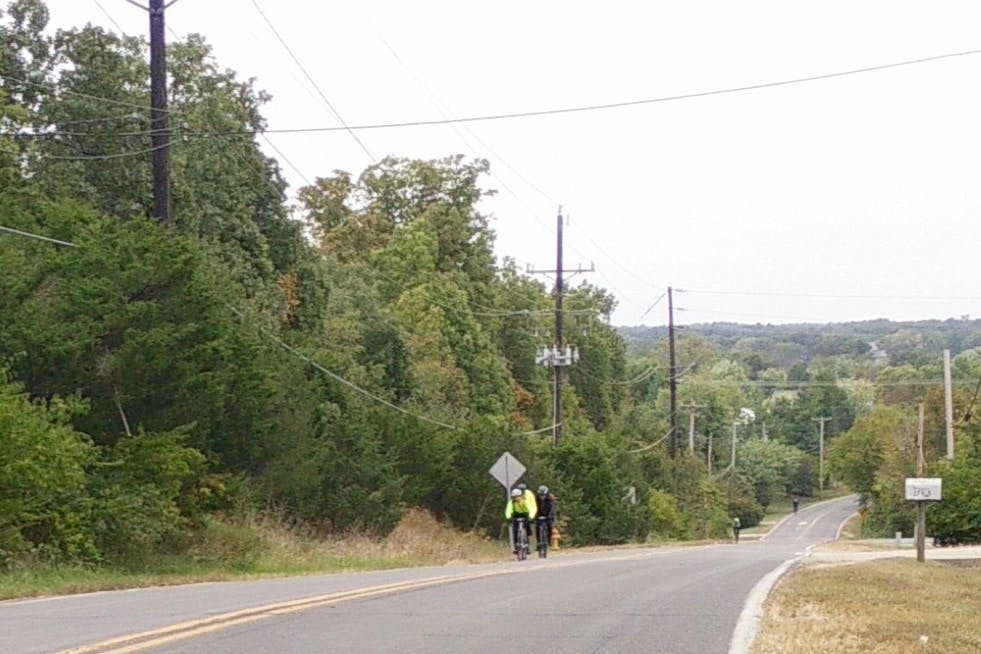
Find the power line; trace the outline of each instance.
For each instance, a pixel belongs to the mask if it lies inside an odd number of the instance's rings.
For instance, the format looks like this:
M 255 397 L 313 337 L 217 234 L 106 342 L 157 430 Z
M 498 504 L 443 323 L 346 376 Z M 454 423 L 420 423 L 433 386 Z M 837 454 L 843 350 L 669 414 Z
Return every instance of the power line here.
M 642 105 L 664 103 L 719 95 L 730 94 L 817 81 L 927 63 L 952 58 L 970 56 L 981 53 L 981 48 L 949 53 L 879 65 L 798 78 L 684 94 L 636 100 L 558 108 L 452 118 L 353 125 L 315 127 L 248 130 L 232 132 L 215 131 L 195 133 L 200 136 L 229 136 L 253 134 L 260 132 L 268 134 L 277 133 L 281 134 L 389 129 L 490 121 L 598 111 Z M 26 80 L 9 78 L 22 83 L 37 84 Z M 94 96 L 78 93 L 73 94 L 98 99 Z M 118 104 L 137 106 L 130 103 L 114 101 Z
M 634 106 L 663 103 L 727 94 L 731 94 L 776 87 L 805 83 L 914 65 L 952 58 L 970 56 L 981 53 L 981 48 L 879 65 L 798 78 L 684 94 L 636 100 L 559 108 L 453 118 L 344 126 L 343 128 L 331 127 L 297 128 L 265 131 L 279 133 L 316 132 L 364 130 L 399 128 L 513 119 L 606 110 Z
M 525 177 L 518 169 L 481 139 L 478 134 L 465 125 L 461 126 L 487 151 L 529 187 L 554 205 L 562 204 L 540 187 Z M 386 39 L 379 34 L 378 38 L 401 66 L 417 83 L 425 91 L 433 105 L 444 119 L 449 119 L 442 102 L 429 88 L 408 66 Z M 622 264 L 618 258 L 612 256 L 608 252 L 586 233 L 582 232 L 583 236 L 591 243 L 596 250 L 606 257 L 615 265 L 645 284 L 650 284 L 650 282 Z M 538 216 L 506 182 L 492 171 L 491 175 L 497 179 L 508 192 L 522 205 L 532 218 L 542 226 L 548 228 Z M 454 126 L 454 131 L 471 151 L 478 157 L 476 150 Z M 629 297 L 625 294 L 620 292 L 621 297 Z M 570 248 L 579 251 L 574 246 Z M 617 290 L 610 285 L 612 290 Z
M 261 333 L 281 347 L 309 364 L 332 379 L 347 386 L 357 392 L 387 407 L 420 420 L 449 429 L 458 430 L 460 427 L 439 421 L 403 408 L 378 396 L 322 366 L 318 363 L 295 348 L 287 344 L 277 337 L 260 327 L 256 327 Z M 79 247 L 77 244 L 55 239 L 3 226 L 0 226 L 0 231 L 23 237 L 30 238 L 64 246 Z M 230 310 L 240 318 L 244 320 L 242 313 L 233 307 L 229 306 Z
M 818 298 L 839 299 L 857 299 L 864 300 L 875 299 L 908 300 L 918 301 L 925 300 L 980 300 L 981 296 L 939 296 L 917 295 L 882 295 L 860 294 L 834 294 L 779 292 L 760 291 L 677 289 L 678 293 L 689 293 L 711 295 L 727 295 L 773 297 Z
M 4 226 L 0 226 L 0 232 L 4 232 L 10 234 L 33 239 L 51 243 L 57 245 L 71 247 L 78 247 L 77 244 L 27 232 Z
M 452 430 L 459 430 L 460 427 L 439 421 L 417 413 L 412 412 L 384 399 L 332 372 L 298 350 L 260 327 L 256 328 L 265 335 L 265 336 L 287 351 L 308 363 L 316 369 L 331 378 L 345 385 L 359 393 L 389 408 L 414 418 L 442 427 Z M 232 309 L 239 317 L 244 318 L 239 311 Z
M 256 329 L 283 349 L 306 362 L 325 375 L 380 404 L 411 417 L 434 425 L 453 430 L 459 430 L 461 427 L 440 421 L 419 413 L 410 411 L 387 400 L 327 369 L 309 357 L 257 325 Z M 56 245 L 72 247 L 81 247 L 77 244 L 52 238 L 3 226 L 0 226 L 0 232 L 51 243 Z M 539 429 L 512 434 L 516 436 L 526 436 L 550 431 L 557 427 L 557 422 Z M 229 310 L 244 321 L 244 317 L 240 311 L 228 305 Z
M 113 17 L 103 6 L 98 0 L 92 0 L 96 5 L 108 19 L 116 28 L 118 32 L 124 36 L 127 36 L 123 30 Z
M 347 124 L 319 86 L 315 81 L 283 38 L 259 5 L 257 0 L 251 0 L 252 4 L 303 74 L 311 84 L 336 118 L 372 161 L 377 163 L 377 160 L 368 148 Z
M 45 154 L 43 158 L 53 160 L 76 161 L 99 160 L 108 160 L 142 155 L 159 151 L 170 146 L 169 142 L 149 148 L 109 154 L 95 155 L 55 155 Z

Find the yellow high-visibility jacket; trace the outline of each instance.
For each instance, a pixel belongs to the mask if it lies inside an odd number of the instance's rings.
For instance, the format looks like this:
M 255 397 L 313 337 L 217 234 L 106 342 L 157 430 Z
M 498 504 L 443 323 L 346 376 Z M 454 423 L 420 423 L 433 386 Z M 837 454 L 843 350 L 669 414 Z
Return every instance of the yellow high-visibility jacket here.
M 515 515 L 525 516 L 530 520 L 534 519 L 537 511 L 536 504 L 533 499 L 529 505 L 527 497 L 522 497 L 517 499 L 512 499 L 508 501 L 505 510 L 505 518 L 509 520 Z
M 538 508 L 536 494 L 529 489 L 524 490 L 524 499 L 527 505 L 533 507 L 530 519 L 534 519 L 538 512 Z

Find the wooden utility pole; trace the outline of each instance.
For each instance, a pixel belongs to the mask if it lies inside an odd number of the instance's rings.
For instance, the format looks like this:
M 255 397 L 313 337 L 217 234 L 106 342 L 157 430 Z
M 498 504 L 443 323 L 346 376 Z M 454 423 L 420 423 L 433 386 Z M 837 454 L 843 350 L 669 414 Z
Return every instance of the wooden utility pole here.
M 695 418 L 697 409 L 706 407 L 703 405 L 695 404 L 694 400 L 691 400 L 688 405 L 689 411 L 689 432 L 688 436 L 689 444 L 689 454 L 694 456 L 695 446 Z
M 949 348 L 943 351 L 944 375 L 945 399 L 945 410 L 947 451 L 946 458 L 950 459 L 954 458 L 953 406 L 952 399 L 951 365 L 950 352 Z
M 167 103 L 165 26 L 164 16 L 165 8 L 163 0 L 149 0 L 150 59 L 151 87 L 151 132 L 154 216 L 161 224 L 171 225 L 171 209 L 169 171 L 169 137 Z
M 917 562 L 925 562 L 925 521 L 926 501 L 917 501 L 917 519 L 915 531 L 915 539 L 917 551 Z M 924 450 L 924 404 L 920 403 L 919 408 L 917 435 L 917 461 L 916 465 L 917 473 L 917 477 L 923 477 L 925 465 Z
M 550 354 L 547 350 L 539 356 L 538 362 L 552 366 L 554 375 L 553 398 L 553 444 L 557 446 L 561 443 L 562 437 L 563 408 L 562 403 L 562 368 L 575 362 L 578 358 L 578 350 L 566 352 L 563 342 L 563 273 L 569 272 L 574 274 L 593 271 L 593 267 L 586 269 L 579 268 L 567 271 L 563 267 L 563 221 L 562 208 L 559 207 L 557 218 L 556 270 L 527 270 L 532 273 L 552 273 L 556 274 L 555 293 L 555 345 Z
M 819 422 L 819 498 L 823 498 L 824 470 L 824 450 L 825 428 L 825 423 L 831 419 L 830 417 L 819 417 L 811 419 L 818 422 Z
M 731 445 L 731 460 L 729 465 L 729 469 L 734 469 L 736 460 L 736 454 L 738 438 L 737 432 L 738 422 L 733 422 Z
M 667 288 L 669 322 L 669 373 L 670 419 L 669 456 L 673 459 L 677 457 L 677 442 L 678 438 L 677 419 L 677 391 L 675 345 L 673 310 L 673 302 L 672 287 Z
M 556 346 L 561 353 L 563 346 L 563 319 L 562 314 L 563 300 L 563 219 L 560 206 L 557 216 L 556 276 L 555 293 L 555 338 Z M 556 446 L 560 444 L 562 437 L 563 408 L 562 401 L 562 366 L 557 363 L 553 366 L 554 372 L 554 424 L 553 441 Z

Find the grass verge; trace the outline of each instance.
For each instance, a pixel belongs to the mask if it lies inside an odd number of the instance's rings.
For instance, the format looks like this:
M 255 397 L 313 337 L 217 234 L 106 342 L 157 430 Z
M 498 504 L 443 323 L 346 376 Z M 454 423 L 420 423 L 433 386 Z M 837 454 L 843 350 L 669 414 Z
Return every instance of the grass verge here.
M 902 559 L 887 559 L 878 561 L 830 567 L 801 567 L 782 582 L 766 602 L 760 632 L 752 650 L 753 654 L 806 654 L 887 652 L 891 654 L 976 654 L 981 648 L 981 564 L 953 565 L 937 562 L 920 563 Z
M 381 539 L 355 534 L 329 539 L 319 539 L 262 519 L 238 524 L 213 523 L 188 553 L 173 557 L 157 556 L 119 568 L 73 565 L 29 564 L 0 572 L 0 600 L 164 585 L 396 568 L 401 567 L 487 562 L 507 560 L 509 553 L 506 545 L 475 534 L 461 532 L 437 521 L 424 511 L 410 510 L 388 537 Z

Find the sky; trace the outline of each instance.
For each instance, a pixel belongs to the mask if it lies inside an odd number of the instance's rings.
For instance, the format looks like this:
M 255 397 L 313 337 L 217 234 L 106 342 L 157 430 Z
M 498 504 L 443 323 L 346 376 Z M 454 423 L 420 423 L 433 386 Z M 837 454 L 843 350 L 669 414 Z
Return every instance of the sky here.
M 492 171 L 482 184 L 498 192 L 480 204 L 497 235 L 495 251 L 525 269 L 556 268 L 556 214 L 564 215 L 564 268 L 595 268 L 566 280 L 574 286 L 586 280 L 617 297 L 612 325 L 664 325 L 668 319 L 666 287 L 674 288 L 675 324 L 726 322 L 773 324 L 981 317 L 981 73 L 981 2 L 887 0 L 622 2 L 492 2 L 366 0 L 318 3 L 298 0 L 176 0 L 165 13 L 170 38 L 200 32 L 213 47 L 217 61 L 273 96 L 263 110 L 270 130 L 441 120 L 676 98 L 597 110 L 428 126 L 356 130 L 266 135 L 282 156 L 261 139 L 265 151 L 279 159 L 291 191 L 340 169 L 356 174 L 386 156 L 434 159 L 456 154 L 488 159 Z M 93 24 L 132 35 L 147 35 L 148 16 L 130 0 L 47 0 L 53 29 Z M 686 98 L 682 96 L 802 79 L 964 52 L 969 54 L 797 83 Z

